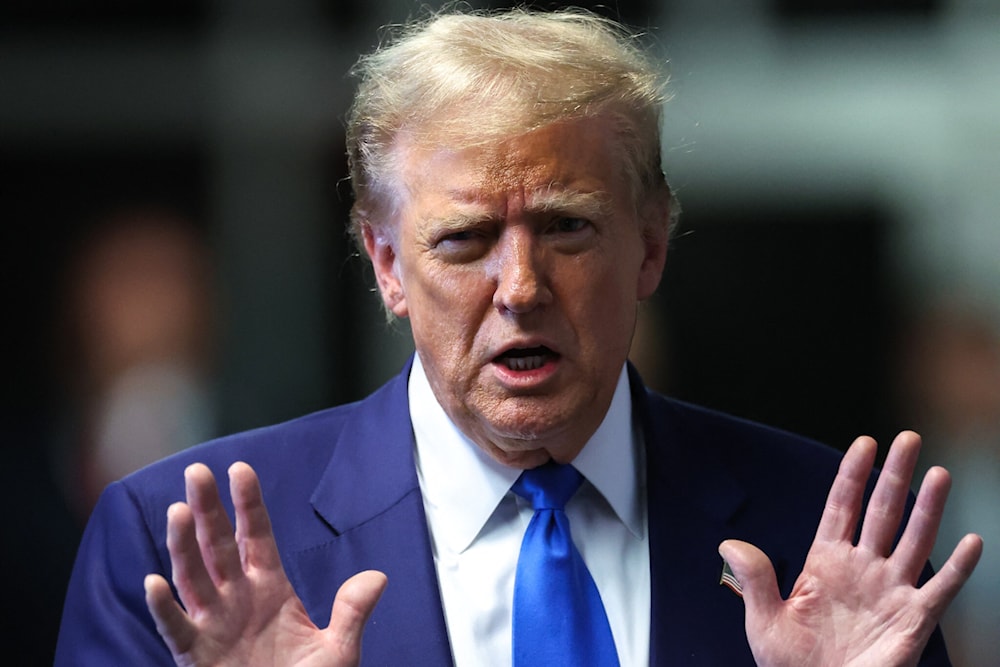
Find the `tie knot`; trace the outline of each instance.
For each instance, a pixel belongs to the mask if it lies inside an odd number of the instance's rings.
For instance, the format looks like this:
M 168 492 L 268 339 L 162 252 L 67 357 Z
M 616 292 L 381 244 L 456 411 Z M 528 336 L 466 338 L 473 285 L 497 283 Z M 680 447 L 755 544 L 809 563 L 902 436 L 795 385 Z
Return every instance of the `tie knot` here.
M 513 492 L 531 502 L 535 511 L 546 509 L 563 510 L 567 502 L 582 484 L 583 476 L 571 465 L 558 464 L 551 461 L 536 468 L 524 471 L 512 487 Z

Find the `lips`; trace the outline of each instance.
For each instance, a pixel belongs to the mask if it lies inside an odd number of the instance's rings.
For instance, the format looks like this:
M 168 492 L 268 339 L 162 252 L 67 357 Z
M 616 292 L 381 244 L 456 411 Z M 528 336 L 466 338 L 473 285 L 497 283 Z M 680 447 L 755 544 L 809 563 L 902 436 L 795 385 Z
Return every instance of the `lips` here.
M 494 359 L 494 363 L 500 364 L 513 371 L 530 371 L 542 368 L 546 363 L 555 359 L 558 355 L 546 346 L 537 346 L 528 348 L 512 348 L 499 355 Z

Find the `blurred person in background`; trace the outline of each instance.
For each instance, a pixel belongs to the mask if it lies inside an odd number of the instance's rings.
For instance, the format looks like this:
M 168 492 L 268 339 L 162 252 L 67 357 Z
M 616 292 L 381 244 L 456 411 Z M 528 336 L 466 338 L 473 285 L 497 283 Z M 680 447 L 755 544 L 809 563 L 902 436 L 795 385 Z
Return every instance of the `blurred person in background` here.
M 141 209 L 119 211 L 102 220 L 80 246 L 69 266 L 64 294 L 63 355 L 66 424 L 63 433 L 64 465 L 61 477 L 75 506 L 85 518 L 105 485 L 147 464 L 214 435 L 211 393 L 215 297 L 210 253 L 203 239 L 188 219 L 167 210 Z
M 988 545 L 1000 544 L 1000 313 L 992 303 L 970 297 L 958 289 L 947 296 L 929 297 L 915 317 L 903 349 L 900 383 L 907 418 L 926 435 L 928 445 L 924 453 L 922 467 L 927 468 L 930 462 L 946 466 L 953 475 L 954 487 L 940 529 L 940 544 L 945 544 L 975 527 Z M 988 547 L 964 591 L 942 620 L 955 664 L 971 667 L 993 667 L 1000 658 L 1000 554 Z M 938 548 L 933 556 L 940 559 L 945 553 Z
M 51 664 L 65 586 L 82 529 L 99 494 L 108 483 L 147 464 L 214 435 L 212 388 L 215 296 L 210 252 L 200 232 L 189 218 L 154 206 L 117 210 L 98 219 L 70 249 L 54 299 L 50 328 L 52 404 L 46 407 L 33 426 L 5 434 L 2 489 L 11 503 L 32 508 L 13 517 L 3 532 L 2 556 L 12 587 L 8 599 L 17 601 L 5 615 L 4 632 L 6 652 L 19 664 Z

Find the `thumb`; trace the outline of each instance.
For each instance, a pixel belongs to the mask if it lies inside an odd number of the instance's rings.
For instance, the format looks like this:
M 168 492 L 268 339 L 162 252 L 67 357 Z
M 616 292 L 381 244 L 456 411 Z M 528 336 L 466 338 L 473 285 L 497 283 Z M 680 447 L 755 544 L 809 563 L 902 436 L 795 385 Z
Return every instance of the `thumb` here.
M 332 607 L 330 621 L 327 632 L 331 633 L 338 645 L 342 656 L 355 663 L 360 660 L 361 642 L 365 626 L 387 584 L 387 576 L 383 573 L 372 569 L 356 574 L 344 582 L 338 590 Z
M 746 609 L 748 629 L 751 624 L 751 619 L 755 623 L 770 624 L 770 620 L 779 613 L 782 602 L 774 569 L 768 557 L 757 547 L 746 542 L 735 540 L 725 540 L 719 547 L 719 553 L 729 566 L 742 591 Z

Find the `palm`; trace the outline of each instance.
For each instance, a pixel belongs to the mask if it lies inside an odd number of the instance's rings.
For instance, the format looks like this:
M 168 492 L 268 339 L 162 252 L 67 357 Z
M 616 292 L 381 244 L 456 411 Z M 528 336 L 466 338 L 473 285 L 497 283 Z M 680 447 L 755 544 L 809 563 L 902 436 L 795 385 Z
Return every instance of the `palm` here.
M 235 536 L 221 504 L 213 477 L 206 467 L 197 463 L 186 471 L 187 503 L 177 503 L 169 508 L 167 543 L 173 569 L 173 579 L 184 609 L 174 599 L 166 580 L 155 574 L 146 578 L 147 604 L 168 647 L 178 665 L 207 666 L 287 665 L 339 667 L 356 665 L 360 658 L 361 635 L 366 621 L 386 584 L 382 573 L 363 572 L 345 582 L 335 599 L 328 628 L 320 630 L 310 619 L 284 573 L 254 470 L 244 464 L 234 464 L 229 471 L 237 524 Z
M 765 555 L 750 544 L 727 540 L 720 549 L 743 586 L 747 609 L 746 632 L 754 655 L 759 665 L 778 666 L 915 665 L 939 618 L 977 563 L 983 545 L 977 536 L 966 536 L 938 574 L 918 588 L 917 581 L 933 546 L 950 482 L 947 472 L 937 467 L 927 474 L 908 523 L 899 544 L 894 546 L 920 444 L 917 434 L 903 433 L 895 441 L 872 496 L 857 544 L 853 541 L 861 514 L 863 492 L 877 451 L 873 440 L 860 437 L 845 456 L 804 567 L 787 601 L 779 597 L 773 569 Z

